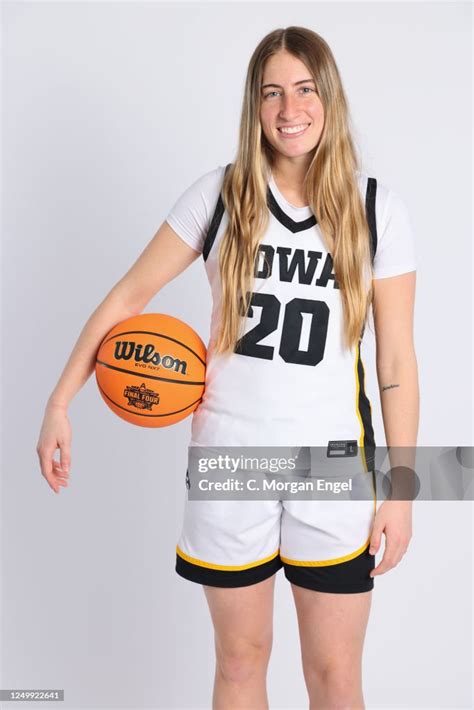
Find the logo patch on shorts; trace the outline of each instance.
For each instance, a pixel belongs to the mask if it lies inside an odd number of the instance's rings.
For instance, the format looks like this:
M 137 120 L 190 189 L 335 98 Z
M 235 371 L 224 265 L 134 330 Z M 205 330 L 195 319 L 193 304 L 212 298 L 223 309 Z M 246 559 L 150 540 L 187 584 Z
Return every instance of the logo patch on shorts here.
M 343 457 L 356 456 L 358 449 L 357 440 L 337 440 L 335 441 L 329 441 L 327 448 L 327 457 Z

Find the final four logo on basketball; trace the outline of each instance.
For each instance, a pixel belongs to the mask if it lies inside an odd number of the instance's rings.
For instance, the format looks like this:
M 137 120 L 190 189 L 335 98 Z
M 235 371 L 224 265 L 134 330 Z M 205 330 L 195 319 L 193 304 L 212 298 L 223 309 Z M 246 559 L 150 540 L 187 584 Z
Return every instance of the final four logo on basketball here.
M 168 354 L 162 356 L 154 347 L 151 343 L 145 345 L 137 344 L 133 341 L 125 341 L 117 340 L 115 343 L 114 359 L 119 360 L 132 360 L 136 363 L 141 363 L 141 366 L 147 366 L 151 365 L 158 368 L 162 367 L 186 375 L 187 365 L 186 360 L 182 360 L 174 357 Z
M 134 386 L 130 386 L 126 387 L 123 394 L 128 400 L 128 404 L 139 409 L 146 409 L 151 410 L 153 405 L 159 404 L 160 399 L 160 395 L 154 391 L 146 387 L 145 383 L 142 383 L 140 387 Z

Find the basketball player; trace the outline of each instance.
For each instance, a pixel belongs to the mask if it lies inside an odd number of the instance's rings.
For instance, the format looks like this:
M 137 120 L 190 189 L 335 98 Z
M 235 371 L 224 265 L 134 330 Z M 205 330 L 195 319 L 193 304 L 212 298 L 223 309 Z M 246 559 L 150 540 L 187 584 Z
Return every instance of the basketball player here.
M 248 68 L 237 153 L 234 162 L 202 174 L 179 198 L 149 245 L 88 321 L 48 403 L 37 449 L 43 475 L 56 492 L 69 481 L 71 432 L 66 412 L 69 402 L 94 369 L 95 353 L 103 337 L 118 322 L 141 311 L 159 290 L 201 255 L 212 288 L 213 306 L 204 398 L 193 416 L 191 446 L 265 445 L 342 447 L 343 452 L 358 453 L 375 444 L 360 345 L 370 305 L 373 309 L 377 351 L 377 373 L 386 439 L 388 446 L 415 446 L 418 423 L 418 380 L 412 332 L 416 267 L 413 239 L 407 209 L 395 192 L 360 171 L 350 131 L 347 103 L 335 60 L 326 42 L 310 29 L 291 27 L 270 32 L 255 49 Z M 216 663 L 213 708 L 260 710 L 267 708 L 266 675 L 272 642 L 273 593 L 276 573 L 281 567 L 292 588 L 298 619 L 304 676 L 312 708 L 363 708 L 362 653 L 375 576 L 395 567 L 406 551 L 411 535 L 411 502 L 386 500 L 377 510 L 373 499 L 349 508 L 328 501 L 186 501 L 182 531 L 177 547 L 176 571 L 185 579 L 203 585 L 215 632 Z M 384 533 L 384 557 L 376 568 L 374 559 Z M 60 464 L 52 458 L 59 446 Z

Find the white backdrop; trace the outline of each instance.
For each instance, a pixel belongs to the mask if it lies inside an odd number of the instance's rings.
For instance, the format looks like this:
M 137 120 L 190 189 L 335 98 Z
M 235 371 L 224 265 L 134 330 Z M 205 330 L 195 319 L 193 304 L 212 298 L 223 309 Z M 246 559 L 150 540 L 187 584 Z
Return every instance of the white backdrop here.
M 2 651 L 1 688 L 64 688 L 66 708 L 209 708 L 214 674 L 212 626 L 201 587 L 178 577 L 174 571 L 175 547 L 181 524 L 190 419 L 164 430 L 146 430 L 126 424 L 105 408 L 92 377 L 70 405 L 73 438 L 71 484 L 56 497 L 41 477 L 35 449 L 44 406 L 86 319 L 151 239 L 179 194 L 201 174 L 234 159 L 246 67 L 255 46 L 269 30 L 294 24 L 313 28 L 329 42 L 342 73 L 365 171 L 397 191 L 407 203 L 415 230 L 418 261 L 416 316 L 416 340 L 421 392 L 420 445 L 447 446 L 472 445 L 471 45 L 472 23 L 470 3 L 289 3 L 8 2 L 3 4 L 2 359 Z M 472 503 L 415 503 L 414 537 L 400 566 L 376 579 L 364 657 L 364 686 L 367 708 L 471 708 Z M 271 708 L 307 708 L 295 616 L 289 584 L 280 572 L 277 578 L 274 645 L 268 679 Z M 211 301 L 201 258 L 147 304 L 146 311 L 170 313 L 192 325 L 207 343 Z M 383 441 L 370 331 L 366 331 L 363 354 L 378 443 Z

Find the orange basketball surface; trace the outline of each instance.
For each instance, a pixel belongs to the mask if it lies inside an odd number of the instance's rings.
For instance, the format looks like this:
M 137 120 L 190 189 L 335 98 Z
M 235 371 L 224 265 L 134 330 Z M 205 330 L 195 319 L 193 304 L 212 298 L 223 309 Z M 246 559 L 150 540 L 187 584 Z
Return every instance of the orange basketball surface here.
M 101 343 L 97 354 L 95 371 L 99 392 L 110 409 L 121 418 L 138 426 L 161 427 L 171 425 L 189 416 L 199 405 L 204 391 L 206 363 L 206 347 L 197 333 L 186 323 L 172 316 L 156 313 L 148 313 L 131 317 L 114 326 Z

